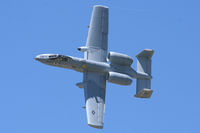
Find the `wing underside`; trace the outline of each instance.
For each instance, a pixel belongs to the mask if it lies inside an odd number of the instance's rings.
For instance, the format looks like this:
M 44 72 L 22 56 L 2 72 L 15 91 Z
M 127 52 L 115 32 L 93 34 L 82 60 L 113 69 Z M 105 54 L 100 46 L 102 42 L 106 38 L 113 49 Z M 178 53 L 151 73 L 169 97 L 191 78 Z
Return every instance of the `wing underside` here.
M 103 127 L 104 119 L 105 105 L 105 101 L 106 83 L 106 76 L 98 73 L 90 72 L 84 72 L 84 83 L 85 83 L 84 87 L 85 101 L 86 105 L 86 109 L 88 124 L 89 125 L 93 127 L 102 129 Z
M 87 53 L 86 51 L 85 54 L 85 59 L 98 61 L 102 62 L 106 62 L 107 51 L 108 43 L 108 8 L 104 6 L 94 6 L 90 23 L 89 29 L 86 46 L 88 49 Z
M 88 124 L 89 125 L 93 127 L 101 129 L 103 128 L 104 118 L 105 103 L 106 83 L 106 78 L 105 74 L 92 72 L 86 71 L 88 72 L 84 72 L 84 89 L 85 99 L 86 109 Z M 106 62 L 108 42 L 108 8 L 104 6 L 94 6 L 90 23 L 89 29 L 86 46 L 87 50 L 84 54 L 84 58 L 88 60 L 92 60 L 100 62 Z

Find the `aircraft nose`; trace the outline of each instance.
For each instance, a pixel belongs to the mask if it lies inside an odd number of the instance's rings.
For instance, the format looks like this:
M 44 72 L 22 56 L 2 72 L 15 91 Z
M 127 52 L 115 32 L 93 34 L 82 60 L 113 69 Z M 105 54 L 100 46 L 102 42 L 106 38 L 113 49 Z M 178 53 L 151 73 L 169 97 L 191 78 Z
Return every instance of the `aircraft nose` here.
M 40 56 L 38 55 L 33 59 L 38 60 L 40 59 Z

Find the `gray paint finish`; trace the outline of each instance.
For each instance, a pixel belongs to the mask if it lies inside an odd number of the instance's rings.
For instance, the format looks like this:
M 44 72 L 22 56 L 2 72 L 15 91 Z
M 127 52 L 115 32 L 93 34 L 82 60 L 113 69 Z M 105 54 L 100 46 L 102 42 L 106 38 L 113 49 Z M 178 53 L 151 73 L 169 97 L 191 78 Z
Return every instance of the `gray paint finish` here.
M 106 89 L 106 81 L 117 84 L 122 85 L 131 85 L 133 78 L 137 79 L 136 92 L 135 97 L 140 98 L 150 98 L 152 94 L 151 85 L 151 59 L 154 52 L 153 50 L 147 49 L 144 50 L 136 56 L 138 60 L 137 65 L 137 72 L 131 66 L 133 59 L 129 55 L 114 52 L 110 52 L 108 57 L 109 63 L 107 63 L 108 32 L 108 7 L 102 6 L 94 6 L 91 19 L 90 24 L 86 46 L 79 47 L 78 50 L 84 53 L 84 59 L 75 57 L 62 55 L 58 54 L 44 54 L 38 55 L 35 59 L 43 63 L 48 65 L 70 69 L 83 73 L 83 81 L 76 84 L 79 88 L 84 88 L 85 102 L 85 106 L 88 124 L 90 126 L 95 128 L 102 129 L 104 124 L 105 103 Z
M 86 52 L 85 59 L 98 61 L 102 62 L 106 62 L 107 53 L 108 41 L 108 7 L 97 5 L 99 6 L 94 6 L 93 9 L 92 15 L 90 23 L 89 29 L 86 46 L 88 49 Z
M 92 72 L 88 72 L 87 69 L 84 73 L 84 81 L 86 84 L 84 88 L 85 96 L 86 109 L 88 124 L 89 125 L 93 127 L 99 128 L 103 128 L 104 118 L 105 103 L 106 75 Z M 108 8 L 104 6 L 94 6 L 90 23 L 89 29 L 86 46 L 88 50 L 87 51 L 85 59 L 90 60 L 92 60 L 100 62 L 106 62 L 107 55 L 108 39 Z
M 136 56 L 138 60 L 137 63 L 137 72 L 140 73 L 145 73 L 149 75 L 151 75 L 151 59 L 153 55 L 154 51 L 150 49 L 146 49 L 144 50 Z M 146 98 L 150 98 L 152 94 L 153 91 L 151 89 L 151 79 L 137 79 L 136 88 L 136 93 L 135 97 Z
M 103 128 L 104 119 L 105 103 L 106 82 L 106 76 L 98 73 L 92 72 L 84 72 L 84 83 L 86 83 L 85 87 L 84 85 L 84 90 L 86 107 L 86 111 L 88 123 L 88 125 L 98 128 Z

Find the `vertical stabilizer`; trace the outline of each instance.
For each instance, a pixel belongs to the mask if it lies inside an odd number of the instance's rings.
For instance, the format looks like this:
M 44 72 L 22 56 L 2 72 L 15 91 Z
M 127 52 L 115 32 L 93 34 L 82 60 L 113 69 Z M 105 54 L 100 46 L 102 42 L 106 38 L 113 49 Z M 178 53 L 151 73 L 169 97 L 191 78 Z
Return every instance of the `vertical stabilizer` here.
M 146 75 L 151 76 L 151 59 L 153 55 L 154 51 L 150 49 L 146 49 L 144 50 L 136 56 L 138 60 L 137 63 L 137 73 L 141 74 L 145 74 Z M 138 78 L 137 81 L 136 89 L 136 93 L 135 97 L 140 98 L 150 98 L 152 94 L 153 91 L 151 89 L 151 79 L 146 79 Z

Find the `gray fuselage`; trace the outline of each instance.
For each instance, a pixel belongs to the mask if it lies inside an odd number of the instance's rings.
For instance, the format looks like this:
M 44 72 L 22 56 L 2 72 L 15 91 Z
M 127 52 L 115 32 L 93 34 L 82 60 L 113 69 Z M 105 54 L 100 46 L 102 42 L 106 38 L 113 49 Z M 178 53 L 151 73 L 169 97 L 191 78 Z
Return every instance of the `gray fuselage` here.
M 40 54 L 42 55 L 38 55 L 35 59 L 45 64 L 58 67 L 66 68 L 74 70 L 80 72 L 88 71 L 101 73 L 104 74 L 108 73 L 109 72 L 115 72 L 124 74 L 128 75 L 132 78 L 148 78 L 146 79 L 152 78 L 145 74 L 139 73 L 138 73 L 133 69 L 131 67 L 125 66 L 121 66 L 113 64 L 110 64 L 102 62 L 93 61 L 80 58 L 70 56 L 66 56 L 57 54 Z

